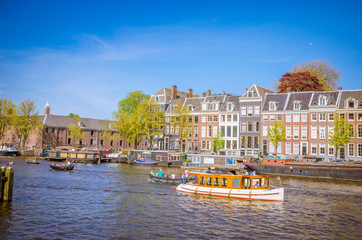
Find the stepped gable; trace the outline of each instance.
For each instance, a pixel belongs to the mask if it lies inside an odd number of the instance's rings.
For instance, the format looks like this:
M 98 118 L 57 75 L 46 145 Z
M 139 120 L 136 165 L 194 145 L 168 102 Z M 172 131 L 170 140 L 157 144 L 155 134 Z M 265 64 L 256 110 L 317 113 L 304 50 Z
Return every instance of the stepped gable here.
M 313 92 L 293 92 L 289 94 L 289 98 L 287 103 L 286 110 L 308 110 L 310 101 L 313 94 Z M 301 104 L 301 105 L 300 109 L 294 109 L 294 103 L 295 101 L 299 101 Z

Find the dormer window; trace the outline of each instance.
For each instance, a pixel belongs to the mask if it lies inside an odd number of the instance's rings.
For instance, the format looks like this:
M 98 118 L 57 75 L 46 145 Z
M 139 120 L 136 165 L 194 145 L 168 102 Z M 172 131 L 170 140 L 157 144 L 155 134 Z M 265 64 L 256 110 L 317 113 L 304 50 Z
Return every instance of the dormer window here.
M 229 102 L 228 104 L 227 102 L 227 111 L 232 111 L 233 109 L 233 104 Z
M 296 110 L 300 110 L 301 108 L 301 101 L 294 101 L 293 104 L 293 109 Z
M 253 97 L 253 91 L 248 91 L 247 96 L 249 97 Z
M 348 98 L 344 103 L 344 108 L 358 108 L 359 103 L 358 100 L 357 100 L 354 98 Z
M 84 128 L 86 126 L 80 121 L 79 120 L 78 125 L 80 128 Z
M 160 97 L 156 96 L 156 102 L 159 102 L 159 98 Z
M 188 110 L 190 111 L 194 111 L 195 110 L 195 106 L 190 104 L 189 106 L 188 104 Z
M 327 102 L 328 98 L 326 96 L 322 95 L 319 96 L 318 105 L 321 106 L 326 106 L 327 104 Z
M 202 103 L 202 111 L 206 111 L 207 109 L 207 103 Z
M 269 110 L 272 111 L 276 111 L 278 107 L 278 102 L 270 101 L 269 104 Z

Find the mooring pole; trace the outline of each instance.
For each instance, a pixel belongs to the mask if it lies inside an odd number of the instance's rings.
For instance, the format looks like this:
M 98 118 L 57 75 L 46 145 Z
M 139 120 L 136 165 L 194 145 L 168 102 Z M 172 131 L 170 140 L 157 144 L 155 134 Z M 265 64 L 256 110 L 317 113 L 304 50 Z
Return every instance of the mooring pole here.
M 14 171 L 12 167 L 1 167 L 1 200 L 5 202 L 9 202 L 12 200 L 13 186 Z

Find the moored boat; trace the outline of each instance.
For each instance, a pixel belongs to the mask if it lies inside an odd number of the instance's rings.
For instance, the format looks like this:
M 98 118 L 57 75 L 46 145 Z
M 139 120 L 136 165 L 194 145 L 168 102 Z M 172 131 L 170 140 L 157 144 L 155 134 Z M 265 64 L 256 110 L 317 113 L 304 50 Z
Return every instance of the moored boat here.
M 252 200 L 277 201 L 282 201 L 284 198 L 284 188 L 280 187 L 280 188 L 271 189 L 269 178 L 266 176 L 256 175 L 258 176 L 223 174 L 201 173 L 197 173 L 193 172 L 188 174 L 198 176 L 197 184 L 181 184 L 177 186 L 176 190 L 181 192 L 217 197 L 241 199 Z
M 6 146 L 0 146 L 0 156 L 18 156 L 20 155 L 20 151 L 12 144 L 8 144 L 10 143 L 6 144 Z
M 40 162 L 36 160 L 32 160 L 28 159 L 25 161 L 30 164 L 40 164 Z
M 140 159 L 134 160 L 135 165 L 136 164 L 141 165 L 156 165 L 159 163 L 155 161 L 148 157 L 145 157 Z
M 192 181 L 197 179 L 197 176 L 192 176 L 181 178 L 183 177 L 178 177 L 174 178 L 166 177 L 165 176 L 161 177 L 155 175 L 151 175 L 151 173 L 149 173 L 149 178 L 155 182 L 159 183 L 172 184 L 180 184 L 184 182 L 187 182 Z
M 63 165 L 55 165 L 51 164 L 50 167 L 52 170 L 67 171 L 73 170 L 74 169 L 74 165 L 69 166 Z

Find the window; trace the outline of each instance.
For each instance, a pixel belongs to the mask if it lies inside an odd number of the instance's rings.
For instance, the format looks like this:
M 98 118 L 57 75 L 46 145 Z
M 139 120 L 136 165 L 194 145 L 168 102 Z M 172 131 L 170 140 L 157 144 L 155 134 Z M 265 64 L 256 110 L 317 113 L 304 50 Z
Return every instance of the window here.
M 254 137 L 254 147 L 257 148 L 259 147 L 259 137 L 255 136 L 257 137 Z
M 277 115 L 277 119 L 278 121 L 282 121 L 282 115 Z
M 212 122 L 212 116 L 210 114 L 208 117 L 207 115 L 207 120 L 208 122 Z
M 278 107 L 278 103 L 273 101 L 270 101 L 269 104 L 269 110 L 272 111 L 276 111 Z
M 231 122 L 231 115 L 229 113 L 227 116 L 227 122 Z
M 208 130 L 207 135 L 208 137 L 212 137 L 213 136 L 212 131 L 212 126 L 208 126 Z
M 325 126 L 320 126 L 319 131 L 319 138 L 321 139 L 325 139 Z
M 221 185 L 221 187 L 227 187 L 227 178 L 222 178 Z
M 325 144 L 319 144 L 320 148 L 320 153 L 321 155 L 325 155 Z
M 350 126 L 350 132 L 349 137 L 352 138 L 354 137 L 354 128 L 352 124 Z
M 305 125 L 301 126 L 301 138 L 302 140 L 306 140 L 307 138 L 307 127 L 308 126 Z
M 198 137 L 198 128 L 196 125 L 194 128 L 194 137 Z
M 254 116 L 253 115 L 253 106 L 248 106 L 247 108 L 248 110 L 247 111 L 248 117 Z
M 348 116 L 348 121 L 353 121 L 354 119 L 354 113 L 349 113 Z
M 311 139 L 317 139 L 317 126 L 311 126 Z
M 291 139 L 291 125 L 286 125 L 286 139 Z
M 291 152 L 291 144 L 292 143 L 288 142 L 286 143 L 285 144 L 286 149 L 285 152 L 286 154 L 290 154 Z
M 329 135 L 333 135 L 334 131 L 334 126 L 328 126 L 328 139 L 331 139 Z
M 221 115 L 221 122 L 225 122 L 225 115 Z
M 307 122 L 307 114 L 302 114 L 301 122 L 302 121 L 303 122 Z
M 259 116 L 260 114 L 260 106 L 254 106 L 254 116 Z
M 207 177 L 206 180 L 207 178 L 206 183 L 206 185 L 209 186 L 213 185 L 212 184 L 212 177 Z
M 236 160 L 234 159 L 228 159 L 228 157 L 225 161 L 225 164 L 228 165 L 236 165 Z
M 362 156 L 362 144 L 358 144 L 358 156 Z
M 299 122 L 300 120 L 300 114 L 293 114 L 293 122 Z
M 247 141 L 247 148 L 252 148 L 252 137 L 250 136 L 248 136 Z
M 317 114 L 316 113 L 312 113 L 311 116 L 311 121 L 316 121 L 317 119 Z
M 263 136 L 267 136 L 267 134 L 268 126 L 263 125 Z
M 227 111 L 232 111 L 233 109 L 233 104 L 231 103 L 227 103 Z
M 227 149 L 231 149 L 231 140 L 226 140 L 226 147 Z
M 334 155 L 334 147 L 332 145 L 328 145 L 328 155 Z
M 356 120 L 361 121 L 362 121 L 362 113 L 358 113 L 358 119 Z
M 348 144 L 348 155 L 350 156 L 354 156 L 354 144 Z
M 233 126 L 233 135 L 232 133 L 233 137 L 237 137 L 237 126 Z
M 334 121 L 334 114 L 333 113 L 329 113 L 328 116 L 328 120 L 330 121 Z
M 275 120 L 275 115 L 270 115 L 270 120 L 273 121 Z
M 206 103 L 202 103 L 202 111 L 206 111 L 207 109 L 207 104 Z
M 212 135 L 214 138 L 218 136 L 217 135 L 218 131 L 217 126 L 213 126 L 213 134 Z
M 225 137 L 225 126 L 220 126 L 220 137 Z
M 248 122 L 248 132 L 252 132 L 252 122 Z
M 357 134 L 358 138 L 362 138 L 362 125 L 358 125 L 358 136 Z
M 231 137 L 231 126 L 227 126 L 227 137 Z
M 247 123 L 243 122 L 241 124 L 241 131 L 244 132 L 246 131 L 246 124 Z
M 294 104 L 293 109 L 296 110 L 300 110 L 301 108 L 301 102 L 299 101 L 294 101 Z
M 204 123 L 205 123 L 207 118 L 205 117 L 207 116 L 202 116 L 201 118 L 201 122 Z
M 236 140 L 232 140 L 232 149 L 237 149 L 237 141 Z
M 317 148 L 315 143 L 312 143 L 311 146 L 311 153 L 313 154 L 317 154 Z
M 232 187 L 235 188 L 239 188 L 239 179 L 238 178 L 234 178 L 232 182 Z
M 286 122 L 291 122 L 291 114 L 287 114 L 286 117 Z
M 237 122 L 237 119 L 238 115 L 237 114 L 233 114 L 233 122 Z
M 206 137 L 206 126 L 202 126 L 201 129 L 201 137 Z
M 322 95 L 320 95 L 318 100 L 318 104 L 319 106 L 323 106 L 327 105 L 327 97 Z
M 256 122 L 255 125 L 255 131 L 259 132 L 260 130 L 260 126 L 259 122 Z
M 214 178 L 214 186 L 219 186 L 219 178 Z
M 246 107 L 241 107 L 241 116 L 246 116 Z
M 293 153 L 295 154 L 299 154 L 299 143 L 297 142 L 298 143 L 293 143 Z
M 325 113 L 321 113 L 320 115 L 319 113 L 319 120 L 321 121 L 325 121 L 326 119 L 326 114 Z
M 268 120 L 268 115 L 263 115 L 263 120 L 266 121 Z M 362 121 L 362 118 L 361 119 Z
M 299 139 L 299 125 L 293 125 L 293 139 Z
M 253 97 L 253 91 L 248 91 L 248 97 Z

